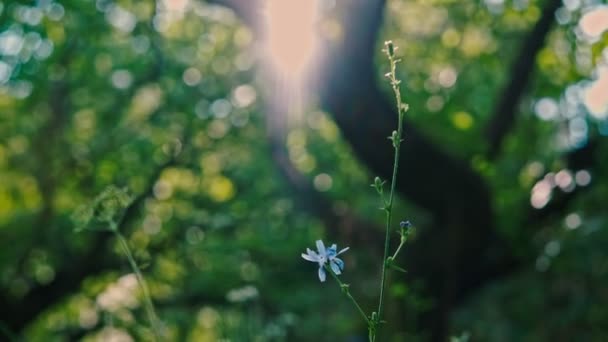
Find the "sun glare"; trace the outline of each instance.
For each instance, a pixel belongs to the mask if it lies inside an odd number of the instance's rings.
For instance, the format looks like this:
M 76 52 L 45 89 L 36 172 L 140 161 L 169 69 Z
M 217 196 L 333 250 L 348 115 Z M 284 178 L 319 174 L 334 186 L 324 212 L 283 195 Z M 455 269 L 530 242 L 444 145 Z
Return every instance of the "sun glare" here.
M 281 76 L 291 81 L 300 81 L 310 66 L 316 49 L 315 22 L 317 18 L 317 0 L 309 0 L 287 1 L 283 0 L 267 0 L 266 5 L 266 50 L 272 66 Z

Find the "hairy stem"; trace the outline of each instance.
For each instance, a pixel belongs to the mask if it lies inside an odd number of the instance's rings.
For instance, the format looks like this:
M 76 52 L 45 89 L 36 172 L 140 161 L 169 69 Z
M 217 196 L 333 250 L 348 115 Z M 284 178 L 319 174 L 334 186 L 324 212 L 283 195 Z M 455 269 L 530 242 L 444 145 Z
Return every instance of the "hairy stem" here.
M 390 230 L 392 218 L 392 210 L 399 164 L 403 119 L 405 111 L 405 107 L 401 100 L 399 82 L 396 77 L 396 64 L 400 61 L 394 57 L 394 48 L 392 42 L 385 42 L 386 47 L 385 51 L 388 57 L 390 64 L 390 72 L 386 75 L 389 79 L 391 85 L 395 96 L 398 113 L 398 127 L 396 133 L 394 132 L 391 138 L 395 152 L 389 197 L 384 208 L 386 212 L 385 240 L 384 253 L 382 264 L 382 272 L 380 286 L 380 293 L 377 314 L 376 325 L 381 321 L 385 292 L 387 272 L 387 262 L 389 254 L 390 234 Z M 369 339 L 375 341 L 375 333 Z
M 339 278 L 333 271 L 331 268 L 326 265 L 324 265 L 325 270 L 331 274 L 338 284 L 342 292 L 349 298 L 363 318 L 368 325 L 369 326 L 370 325 L 370 321 L 369 319 L 361 307 L 356 300 L 351 294 L 349 290 L 349 285 L 343 283 Z
M 113 230 L 123 252 L 127 258 L 130 265 L 140 285 L 144 299 L 144 307 L 152 328 L 156 341 L 161 341 L 161 331 L 159 323 L 150 294 L 149 289 L 141 271 L 137 264 L 125 238 L 118 230 Z

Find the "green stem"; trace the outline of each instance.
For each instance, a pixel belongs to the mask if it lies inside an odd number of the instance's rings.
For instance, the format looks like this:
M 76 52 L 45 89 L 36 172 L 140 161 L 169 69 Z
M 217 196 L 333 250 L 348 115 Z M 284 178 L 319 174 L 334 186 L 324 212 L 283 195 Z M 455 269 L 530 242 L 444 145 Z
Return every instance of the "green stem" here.
M 352 302 L 367 324 L 370 325 L 370 321 L 361 307 L 356 300 L 350 293 L 348 285 L 344 284 L 333 271 L 331 268 L 326 265 L 324 265 L 324 269 L 325 268 L 327 272 L 329 272 L 336 281 L 338 284 L 340 288 L 345 294 Z
M 125 238 L 118 230 L 113 229 L 122 250 L 127 258 L 132 269 L 141 287 L 144 299 L 144 307 L 152 328 L 156 341 L 161 341 L 161 335 L 158 320 L 150 294 L 147 284 L 140 269 L 137 264 Z
M 396 67 L 397 61 L 392 53 L 387 50 L 387 55 L 389 59 L 391 69 L 388 76 L 396 99 L 398 114 L 398 125 L 396 138 L 393 135 L 393 145 L 395 149 L 394 160 L 390 192 L 388 202 L 385 208 L 386 212 L 385 242 L 384 255 L 382 262 L 382 270 L 379 301 L 377 315 L 377 322 L 380 322 L 383 308 L 383 303 L 385 292 L 387 272 L 387 261 L 389 253 L 390 235 L 390 229 L 392 218 L 392 210 L 396 185 L 396 181 L 398 172 L 400 152 L 404 110 L 402 104 L 400 90 L 398 86 L 399 82 L 396 78 Z M 373 337 L 375 341 L 375 333 Z
M 392 257 L 393 260 L 395 260 L 402 247 L 404 246 L 405 242 L 405 240 L 401 240 L 401 241 L 398 247 Z

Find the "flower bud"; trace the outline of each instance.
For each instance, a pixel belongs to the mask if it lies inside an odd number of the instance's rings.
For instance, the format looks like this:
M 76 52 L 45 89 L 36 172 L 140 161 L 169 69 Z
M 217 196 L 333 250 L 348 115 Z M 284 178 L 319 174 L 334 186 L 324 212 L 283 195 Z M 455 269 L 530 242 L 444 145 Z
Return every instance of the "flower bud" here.
M 385 45 L 388 56 L 392 58 L 393 56 L 394 58 L 394 54 L 395 48 L 393 43 L 390 39 L 389 41 L 385 41 Z

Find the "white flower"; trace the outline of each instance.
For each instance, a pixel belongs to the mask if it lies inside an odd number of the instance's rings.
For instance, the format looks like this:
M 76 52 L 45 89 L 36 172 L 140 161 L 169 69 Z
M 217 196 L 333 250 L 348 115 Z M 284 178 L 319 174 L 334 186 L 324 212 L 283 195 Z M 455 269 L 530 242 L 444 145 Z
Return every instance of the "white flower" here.
M 336 275 L 341 274 L 344 268 L 344 262 L 339 258 L 337 256 L 347 251 L 350 247 L 347 247 L 337 252 L 337 245 L 333 244 L 328 248 L 326 249 L 322 240 L 316 240 L 317 252 L 307 248 L 306 253 L 302 253 L 301 255 L 306 261 L 317 262 L 319 266 L 318 275 L 321 282 L 325 282 L 326 276 L 324 265 L 328 262 L 331 269 Z

